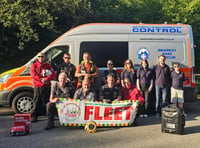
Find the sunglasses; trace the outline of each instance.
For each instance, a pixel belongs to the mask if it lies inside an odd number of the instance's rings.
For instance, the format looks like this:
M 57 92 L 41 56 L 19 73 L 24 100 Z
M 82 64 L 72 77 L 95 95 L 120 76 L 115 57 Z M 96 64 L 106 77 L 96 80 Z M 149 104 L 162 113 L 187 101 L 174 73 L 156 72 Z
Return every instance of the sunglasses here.
M 180 66 L 174 66 L 174 68 L 178 68 Z
M 110 63 L 107 65 L 112 65 L 110 66 L 114 65 Z
M 132 64 L 129 62 L 125 63 L 128 64 Z
M 70 57 L 64 57 L 64 59 L 70 59 Z
M 43 58 L 45 56 L 38 56 L 38 58 Z

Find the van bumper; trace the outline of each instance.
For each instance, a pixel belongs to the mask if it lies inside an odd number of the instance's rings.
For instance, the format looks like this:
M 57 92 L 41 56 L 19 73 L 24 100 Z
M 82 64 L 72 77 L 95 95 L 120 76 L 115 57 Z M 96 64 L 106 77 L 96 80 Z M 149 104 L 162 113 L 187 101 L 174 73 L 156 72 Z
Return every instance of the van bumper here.
M 9 96 L 10 91 L 5 90 L 7 91 L 3 90 L 5 91 L 0 91 L 0 105 L 8 105 L 9 103 L 8 94 Z

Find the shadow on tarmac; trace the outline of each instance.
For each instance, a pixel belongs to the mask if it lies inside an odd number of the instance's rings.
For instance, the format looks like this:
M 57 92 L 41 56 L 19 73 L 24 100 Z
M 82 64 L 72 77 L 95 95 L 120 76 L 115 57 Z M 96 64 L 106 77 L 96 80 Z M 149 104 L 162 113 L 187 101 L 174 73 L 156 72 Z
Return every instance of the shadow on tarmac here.
M 184 134 L 182 135 L 187 135 L 191 134 L 200 133 L 200 126 L 191 126 L 189 127 L 185 127 L 184 130 Z

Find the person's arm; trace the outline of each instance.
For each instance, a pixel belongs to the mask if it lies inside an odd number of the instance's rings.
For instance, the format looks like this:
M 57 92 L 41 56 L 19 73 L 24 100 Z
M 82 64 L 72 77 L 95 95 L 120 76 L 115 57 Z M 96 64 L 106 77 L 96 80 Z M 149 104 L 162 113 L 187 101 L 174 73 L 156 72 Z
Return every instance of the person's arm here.
M 136 86 L 139 91 L 141 90 L 140 87 L 140 71 L 142 70 L 139 69 L 136 74 L 137 79 L 136 82 Z
M 137 88 L 140 92 L 140 87 L 139 80 L 137 77 L 136 84 Z
M 60 99 L 56 97 L 54 95 L 55 90 L 57 86 L 57 83 L 53 83 L 51 87 L 51 89 L 49 101 L 51 103 L 55 103 Z
M 75 99 L 80 99 L 79 90 L 80 88 L 76 90 L 73 97 Z
M 51 103 L 55 103 L 60 99 L 58 98 L 54 98 L 54 96 L 52 95 L 50 95 L 49 102 Z
M 95 65 L 95 72 L 92 74 L 88 74 L 88 77 L 98 77 L 98 69 Z
M 124 80 L 124 71 L 122 71 L 120 77 L 121 75 L 121 86 L 124 87 L 124 83 L 123 78 Z
M 150 85 L 148 89 L 148 90 L 150 93 L 153 87 L 153 79 L 150 80 Z

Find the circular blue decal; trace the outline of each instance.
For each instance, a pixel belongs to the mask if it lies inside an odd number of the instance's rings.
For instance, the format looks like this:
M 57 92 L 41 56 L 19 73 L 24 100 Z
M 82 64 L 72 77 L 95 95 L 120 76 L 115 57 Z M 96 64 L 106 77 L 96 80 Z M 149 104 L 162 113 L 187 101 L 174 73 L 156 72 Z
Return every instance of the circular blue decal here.
M 138 59 L 143 60 L 148 60 L 150 56 L 150 51 L 145 47 L 141 47 L 138 51 L 137 53 Z

